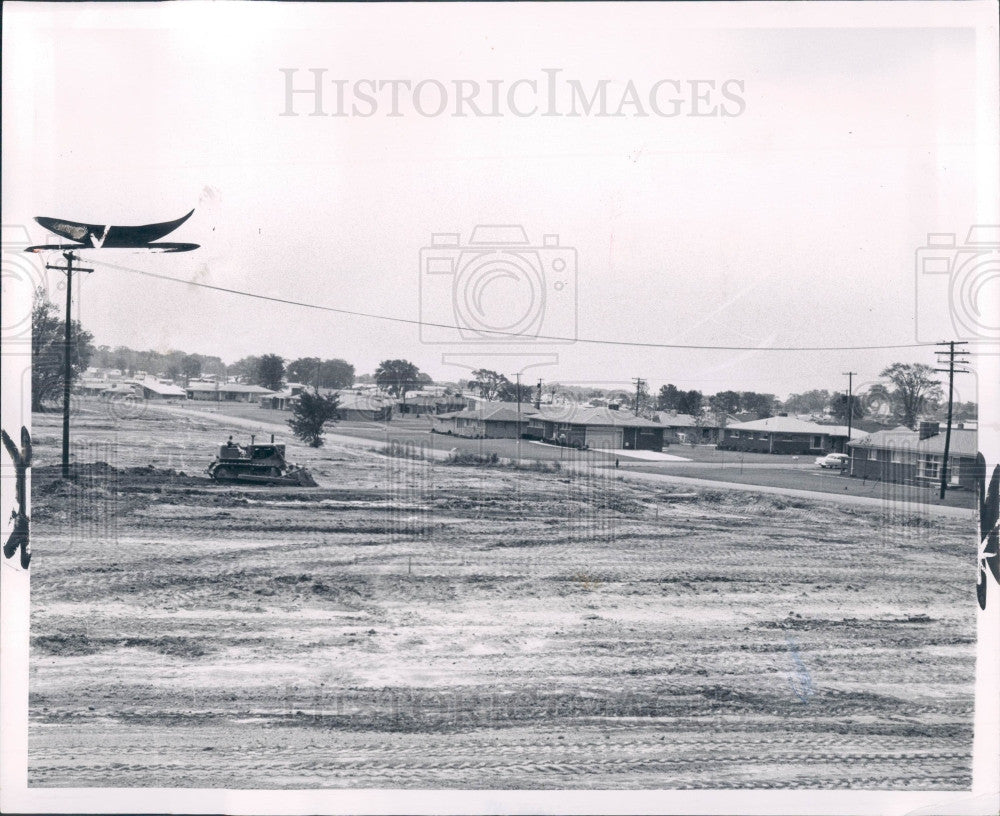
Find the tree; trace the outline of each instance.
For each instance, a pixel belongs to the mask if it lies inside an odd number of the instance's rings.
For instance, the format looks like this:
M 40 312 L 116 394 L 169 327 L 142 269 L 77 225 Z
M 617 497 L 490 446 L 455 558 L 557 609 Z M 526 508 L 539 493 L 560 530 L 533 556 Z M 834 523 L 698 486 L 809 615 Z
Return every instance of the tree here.
M 405 393 L 420 381 L 421 373 L 416 365 L 406 360 L 401 359 L 383 360 L 379 365 L 375 373 L 375 382 L 382 388 L 397 397 L 403 397 Z
M 942 398 L 942 389 L 940 384 L 934 377 L 934 368 L 924 364 L 913 364 L 895 363 L 882 371 L 880 376 L 887 379 L 894 388 L 891 392 L 894 408 L 901 422 L 912 430 L 915 426 L 918 415 L 924 411 L 931 405 Z
M 739 401 L 741 409 L 746 412 L 754 413 L 761 419 L 769 417 L 773 415 L 776 399 L 773 394 L 762 394 L 755 392 L 741 392 Z
M 289 381 L 332 389 L 340 389 L 349 388 L 355 383 L 355 370 L 353 365 L 339 358 L 327 360 L 321 360 L 315 357 L 294 359 L 286 368 L 286 376 Z
M 516 402 L 520 394 L 520 402 L 525 403 L 531 403 L 535 398 L 536 390 L 533 386 L 523 383 L 519 385 L 508 381 L 500 392 L 498 398 L 505 401 Z
M 259 365 L 259 358 L 256 356 L 247 356 L 239 360 L 226 368 L 226 374 L 232 376 L 251 381 L 256 379 Z
M 283 359 L 277 354 L 267 354 L 258 359 L 255 381 L 258 385 L 273 391 L 281 391 L 285 371 Z
M 34 295 L 32 314 L 32 411 L 44 411 L 46 402 L 62 402 L 64 380 L 65 322 L 59 317 L 54 304 L 47 299 L 44 289 L 37 288 Z M 92 343 L 93 335 L 83 329 L 76 319 L 71 322 L 72 342 L 70 353 L 70 384 L 87 369 L 94 350 Z
M 889 421 L 894 418 L 893 397 L 888 388 L 882 383 L 876 383 L 860 396 L 864 403 L 866 414 L 876 421 Z
M 714 410 L 720 413 L 725 414 L 738 413 L 741 409 L 741 401 L 739 393 L 731 390 L 717 393 L 709 399 L 709 403 Z
M 469 384 L 471 388 L 477 391 L 484 399 L 491 401 L 503 398 L 502 394 L 510 388 L 511 384 L 506 376 L 494 371 L 480 368 L 472 373 L 473 378 Z
M 321 395 L 304 389 L 292 408 L 292 416 L 288 423 L 296 437 L 313 447 L 320 447 L 324 444 L 323 435 L 325 426 L 336 418 L 339 400 L 335 395 Z
M 700 414 L 703 403 L 703 395 L 700 391 L 694 390 L 680 393 L 677 405 L 677 411 L 683 414 L 696 415 Z
M 201 376 L 202 370 L 202 362 L 199 357 L 192 355 L 185 355 L 180 362 L 180 371 L 185 380 L 185 385 L 191 379 Z
M 650 402 L 650 393 L 648 387 L 644 381 L 640 382 L 637 390 L 630 391 L 625 402 L 636 413 L 642 412 Z
M 672 384 L 668 384 L 661 387 L 659 393 L 657 401 L 657 409 L 665 411 L 677 411 L 680 398 L 682 393 L 677 387 Z
M 848 395 L 844 394 L 835 394 L 830 402 L 830 408 L 833 416 L 839 423 L 848 424 Z M 853 420 L 863 419 L 865 415 L 865 404 L 861 397 L 857 395 L 853 395 L 850 399 Z
M 833 396 L 827 389 L 817 389 L 798 394 L 791 394 L 783 405 L 785 411 L 792 413 L 819 413 L 825 410 L 829 405 Z

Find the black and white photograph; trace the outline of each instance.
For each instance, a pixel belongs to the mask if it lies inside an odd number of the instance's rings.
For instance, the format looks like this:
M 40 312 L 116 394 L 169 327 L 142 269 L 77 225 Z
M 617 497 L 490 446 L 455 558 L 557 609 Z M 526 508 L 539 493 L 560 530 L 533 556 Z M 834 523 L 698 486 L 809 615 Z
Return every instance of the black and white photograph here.
M 0 470 L 0 809 L 7 813 L 665 813 L 994 814 L 1000 810 L 1000 121 L 997 2 L 611 3 L 6 2 L 3 7 L 2 466 Z

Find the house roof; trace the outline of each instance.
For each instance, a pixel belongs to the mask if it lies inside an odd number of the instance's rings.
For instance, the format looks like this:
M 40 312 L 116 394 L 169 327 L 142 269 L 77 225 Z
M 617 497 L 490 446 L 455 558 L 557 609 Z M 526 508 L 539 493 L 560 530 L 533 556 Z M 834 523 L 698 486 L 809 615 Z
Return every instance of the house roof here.
M 924 440 L 919 440 L 919 433 L 900 425 L 895 429 L 877 432 L 869 435 L 860 440 L 849 443 L 853 447 L 876 448 L 894 450 L 903 449 L 919 453 L 943 455 L 946 433 L 942 431 Z M 978 451 L 976 430 L 952 428 L 949 450 L 949 456 L 958 456 L 975 457 Z
M 893 447 L 900 448 L 904 447 L 914 448 L 919 439 L 919 434 L 904 425 L 891 429 L 886 429 L 871 433 L 848 443 L 851 447 L 868 447 L 889 448 Z
M 143 380 L 141 381 L 134 381 L 136 385 L 160 395 L 165 396 L 186 396 L 186 391 L 181 387 L 171 384 L 164 383 L 154 380 Z
M 277 393 L 258 385 L 239 383 L 226 383 L 190 382 L 187 387 L 187 391 L 210 392 L 250 393 L 272 395 Z
M 978 451 L 977 438 L 977 431 L 952 428 L 950 439 L 949 456 L 960 456 L 975 457 Z M 917 451 L 923 453 L 932 453 L 943 454 L 946 433 L 942 430 L 941 432 L 917 443 Z
M 360 394 L 350 391 L 342 391 L 337 393 L 338 403 L 338 408 L 349 410 L 370 410 L 377 411 L 393 404 L 392 400 L 384 398 L 379 395 L 370 393 Z
M 847 426 L 821 424 L 787 416 L 775 416 L 751 421 L 732 424 L 728 425 L 729 430 L 800 434 L 840 436 L 846 438 L 858 435 L 857 430 L 849 434 Z
M 476 419 L 484 421 L 493 421 L 516 422 L 518 418 L 517 402 L 493 402 L 491 403 L 484 403 L 474 408 L 469 408 L 440 415 L 441 419 L 459 418 Z M 522 403 L 520 413 L 521 422 L 526 420 L 539 412 L 529 403 Z
M 544 407 L 534 415 L 547 421 L 576 425 L 626 427 L 665 428 L 662 423 L 652 421 L 641 417 L 637 417 L 627 411 L 613 410 L 606 407 L 597 407 L 564 405 L 556 407 Z
M 702 417 L 699 426 L 699 419 L 693 415 L 680 413 L 675 414 L 662 411 L 658 413 L 659 422 L 665 427 L 672 428 L 692 428 L 696 427 L 709 428 L 719 428 L 720 424 L 716 416 L 706 416 Z

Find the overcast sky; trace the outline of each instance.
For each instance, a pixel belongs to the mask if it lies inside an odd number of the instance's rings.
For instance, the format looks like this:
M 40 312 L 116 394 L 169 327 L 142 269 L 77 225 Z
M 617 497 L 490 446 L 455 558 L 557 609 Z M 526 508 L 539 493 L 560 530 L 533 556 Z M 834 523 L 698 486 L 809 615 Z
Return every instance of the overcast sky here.
M 560 290 L 548 266 L 557 256 L 573 266 L 573 254 L 543 248 L 541 332 L 581 338 L 704 346 L 861 346 L 915 343 L 915 259 L 929 232 L 959 232 L 960 243 L 969 225 L 997 220 L 976 177 L 975 33 L 970 28 L 683 27 L 676 8 L 514 4 L 503 6 L 102 6 L 97 13 L 81 5 L 4 9 L 4 224 L 27 224 L 36 244 L 58 240 L 33 222 L 34 215 L 97 223 L 138 224 L 174 219 L 195 207 L 190 221 L 165 240 L 200 243 L 200 250 L 176 255 L 81 253 L 96 270 L 80 287 L 79 315 L 98 343 L 219 355 L 229 363 L 248 354 L 343 357 L 365 374 L 385 358 L 406 357 L 438 379 L 459 379 L 467 370 L 443 362 L 442 354 L 461 354 L 465 364 L 518 369 L 558 355 L 558 364 L 530 369 L 525 377 L 611 384 L 639 377 L 709 392 L 732 388 L 786 394 L 813 388 L 844 389 L 848 369 L 862 385 L 893 361 L 934 362 L 928 349 L 791 353 L 766 351 L 706 351 L 538 342 L 484 346 L 483 341 L 423 342 L 418 326 L 264 302 L 127 273 L 105 263 L 277 297 L 417 321 L 470 320 L 455 311 L 475 279 L 428 274 L 419 254 L 435 233 L 459 233 L 464 246 L 476 224 L 522 224 L 534 248 L 550 233 L 575 251 L 576 283 L 566 268 Z M 443 115 L 422 117 L 405 89 L 398 116 L 389 116 L 389 90 L 380 92 L 376 115 L 311 116 L 313 100 L 294 96 L 296 117 L 286 111 L 286 68 L 299 88 L 311 87 L 310 69 L 324 69 L 324 112 L 332 113 L 341 86 L 349 110 L 355 81 L 436 80 L 450 93 Z M 572 79 L 590 93 L 603 78 L 612 113 L 631 81 L 639 100 L 623 116 L 518 116 L 506 104 L 511 83 L 556 76 L 564 114 L 569 108 Z M 483 277 L 486 322 L 528 309 L 523 279 Z M 455 79 L 479 82 L 481 108 L 489 103 L 487 90 L 500 87 L 502 115 L 455 117 Z M 649 91 L 661 79 L 661 107 L 678 97 L 679 116 L 649 111 Z M 521 112 L 542 98 L 521 84 L 513 99 Z M 691 102 L 691 80 L 710 80 L 707 102 Z M 953 335 L 942 323 L 923 340 Z M 425 107 L 433 108 L 435 84 L 426 85 Z

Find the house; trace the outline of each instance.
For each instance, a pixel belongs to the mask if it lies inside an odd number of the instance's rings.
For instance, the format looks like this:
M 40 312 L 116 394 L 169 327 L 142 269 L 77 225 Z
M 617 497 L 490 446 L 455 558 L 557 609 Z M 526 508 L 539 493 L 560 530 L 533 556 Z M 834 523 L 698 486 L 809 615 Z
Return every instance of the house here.
M 337 419 L 345 421 L 367 421 L 384 422 L 392 419 L 393 403 L 391 399 L 373 391 L 343 390 L 320 388 L 319 393 L 324 396 L 336 396 L 338 400 Z M 291 410 L 304 390 L 315 391 L 311 387 L 296 383 L 289 383 L 281 392 L 273 393 L 261 397 L 261 407 L 277 410 Z
M 519 411 L 517 402 L 482 403 L 476 407 L 434 416 L 432 420 L 432 432 L 441 433 L 473 438 L 519 438 L 527 429 L 529 416 L 537 412 L 530 403 L 522 403 Z
M 784 415 L 728 425 L 720 434 L 719 449 L 749 452 L 806 455 L 812 454 L 819 455 L 834 452 L 844 452 L 846 442 L 850 439 L 847 426 L 825 425 Z
M 707 415 L 696 417 L 692 415 L 670 412 L 660 412 L 656 418 L 664 427 L 664 439 L 672 443 L 717 444 L 720 440 L 720 431 L 723 426 L 715 416 Z
M 620 450 L 643 450 L 662 451 L 664 437 L 664 427 L 660 423 L 607 407 L 597 407 L 565 405 L 540 408 L 529 418 L 525 434 L 529 438 L 580 448 Z
M 377 393 L 371 392 L 361 393 L 349 391 L 340 391 L 337 395 L 339 400 L 337 411 L 338 419 L 346 421 L 388 422 L 392 417 L 394 404 L 392 400 Z
M 260 399 L 260 404 L 262 408 L 277 410 L 290 410 L 292 406 L 301 392 L 306 386 L 296 383 L 287 383 L 281 391 L 262 396 Z
M 918 432 L 903 426 L 870 434 L 849 443 L 850 461 L 849 475 L 867 479 L 875 479 L 902 484 L 931 486 L 939 483 L 944 452 L 945 434 L 937 422 L 923 422 Z M 948 485 L 953 488 L 975 489 L 977 445 L 977 431 L 961 423 L 951 431 L 948 462 Z
M 167 383 L 152 379 L 126 383 L 132 386 L 138 396 L 148 400 L 171 402 L 185 401 L 187 397 L 186 390 L 171 383 Z
M 208 382 L 202 381 L 190 381 L 186 389 L 188 399 L 203 401 L 258 403 L 262 397 L 271 396 L 277 392 L 253 384 Z
M 469 402 L 465 397 L 455 394 L 444 394 L 440 386 L 406 393 L 403 398 L 396 401 L 396 408 L 399 413 L 414 416 L 418 416 L 426 414 L 441 414 L 459 411 L 469 407 Z
M 73 387 L 73 392 L 86 396 L 99 396 L 112 385 L 107 380 L 90 378 L 81 378 Z

